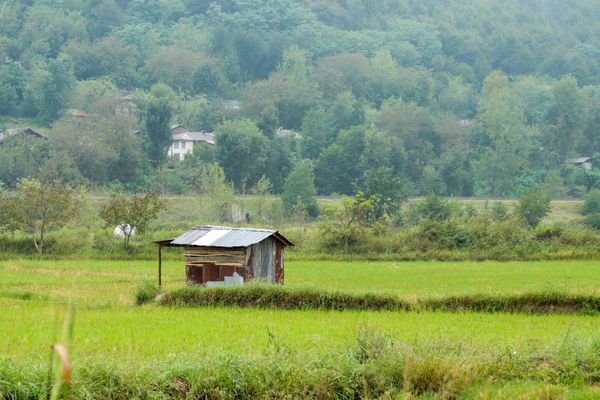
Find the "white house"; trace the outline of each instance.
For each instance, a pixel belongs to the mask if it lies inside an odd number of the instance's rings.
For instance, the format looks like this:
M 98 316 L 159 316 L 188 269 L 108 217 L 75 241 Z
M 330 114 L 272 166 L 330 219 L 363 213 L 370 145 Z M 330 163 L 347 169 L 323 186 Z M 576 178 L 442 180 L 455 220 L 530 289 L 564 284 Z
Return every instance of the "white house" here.
M 203 143 L 214 146 L 215 142 L 214 134 L 209 132 L 191 132 L 179 125 L 175 125 L 171 127 L 172 135 L 172 143 L 168 151 L 168 156 L 171 158 L 178 158 L 179 160 L 183 160 L 187 154 L 193 153 L 193 147 Z
M 592 170 L 592 163 L 593 161 L 591 157 L 582 157 L 578 158 L 572 159 L 567 159 L 565 163 L 567 164 L 571 164 L 582 168 L 586 170 Z

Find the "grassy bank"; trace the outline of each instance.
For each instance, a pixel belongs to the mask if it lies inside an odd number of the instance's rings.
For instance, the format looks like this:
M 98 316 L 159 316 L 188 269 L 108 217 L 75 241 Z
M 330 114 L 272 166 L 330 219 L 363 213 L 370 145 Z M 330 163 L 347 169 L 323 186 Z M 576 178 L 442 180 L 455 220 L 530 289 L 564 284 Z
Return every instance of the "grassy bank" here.
M 515 398 L 540 399 L 594 398 L 600 394 L 600 362 L 597 356 L 599 342 L 586 343 L 569 340 L 554 350 L 526 352 L 505 350 L 487 351 L 468 343 L 449 343 L 441 341 L 416 344 L 399 341 L 372 331 L 362 331 L 348 347 L 319 356 L 310 352 L 296 353 L 276 336 L 272 336 L 262 352 L 252 355 L 221 354 L 209 358 L 197 357 L 170 358 L 140 367 L 121 363 L 88 360 L 77 364 L 73 381 L 73 398 L 100 399 L 148 398 L 203 398 L 208 399 L 297 398 L 344 399 L 367 398 L 392 398 L 487 399 L 511 399 Z M 43 399 L 47 391 L 47 375 L 43 364 L 20 366 L 8 360 L 0 360 L 0 398 Z
M 576 314 L 580 313 L 595 314 L 600 312 L 600 296 L 588 295 L 581 295 L 553 292 L 529 293 L 503 296 L 479 294 L 407 301 L 396 296 L 373 293 L 356 294 L 326 291 L 307 288 L 299 289 L 290 289 L 280 286 L 248 285 L 240 288 L 215 288 L 193 287 L 183 288 L 168 292 L 158 296 L 158 304 L 165 306 L 194 307 L 244 307 L 268 309 L 299 310 L 352 310 L 375 311 L 423 311 L 421 310 L 456 312 L 468 311 L 485 312 L 514 312 L 548 314 L 554 313 L 565 314 Z M 151 302 L 158 293 L 158 289 L 151 286 L 139 288 L 136 294 L 136 301 L 139 305 Z
M 98 399 L 137 398 L 281 398 L 285 396 L 296 398 L 380 398 L 590 399 L 598 396 L 600 334 L 597 315 L 577 315 L 471 312 L 358 310 L 295 309 L 291 310 L 227 307 L 181 307 L 133 306 L 132 296 L 141 282 L 156 280 L 155 261 L 41 260 L 0 260 L 0 398 L 45 398 L 49 347 L 61 325 L 65 301 L 77 302 L 74 333 L 70 355 L 73 365 L 74 398 Z M 343 292 L 354 298 L 380 297 L 405 299 L 412 304 L 419 299 L 451 299 L 458 304 L 480 292 L 501 298 L 521 298 L 524 293 L 558 290 L 571 296 L 598 296 L 598 261 L 540 262 L 406 262 L 319 262 L 299 261 L 286 263 L 286 285 L 290 291 Z M 166 261 L 163 266 L 164 288 L 170 291 L 185 287 L 184 262 Z

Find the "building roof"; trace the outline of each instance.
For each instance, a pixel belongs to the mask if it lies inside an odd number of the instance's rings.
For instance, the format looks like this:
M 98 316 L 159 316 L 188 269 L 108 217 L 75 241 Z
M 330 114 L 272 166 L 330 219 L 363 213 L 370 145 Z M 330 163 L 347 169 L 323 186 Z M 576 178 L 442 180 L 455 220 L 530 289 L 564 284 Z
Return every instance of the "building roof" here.
M 215 144 L 215 138 L 213 133 L 205 132 L 194 132 L 184 131 L 182 132 L 175 133 L 171 136 L 173 140 L 186 141 L 201 142 L 205 142 L 209 144 Z
M 201 131 L 202 132 L 192 132 L 187 129 L 179 124 L 171 125 L 171 132 L 173 141 L 181 141 L 204 142 L 210 144 L 215 144 L 215 140 L 214 133 Z
M 47 138 L 43 135 L 37 131 L 28 127 L 24 127 L 26 128 L 10 128 L 3 132 L 0 129 L 0 142 L 1 142 L 6 138 L 10 136 L 14 136 L 20 134 L 25 134 L 29 135 L 33 137 L 47 140 Z
M 573 164 L 582 164 L 590 161 L 593 159 L 590 157 L 582 157 L 573 159 L 568 159 L 567 158 L 566 163 Z
M 256 244 L 272 236 L 281 242 L 285 246 L 293 246 L 293 244 L 277 231 L 264 229 L 250 228 L 236 228 L 219 226 L 203 225 L 197 225 L 175 239 L 159 241 L 155 243 L 165 246 L 170 246 L 179 247 L 186 246 L 209 247 L 221 247 L 225 248 L 246 247 Z

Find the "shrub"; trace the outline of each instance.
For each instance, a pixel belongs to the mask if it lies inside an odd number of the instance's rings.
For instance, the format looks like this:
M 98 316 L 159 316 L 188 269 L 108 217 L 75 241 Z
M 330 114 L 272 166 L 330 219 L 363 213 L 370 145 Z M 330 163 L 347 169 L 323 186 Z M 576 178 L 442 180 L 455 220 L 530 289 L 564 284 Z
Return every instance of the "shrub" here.
M 550 210 L 550 203 L 551 199 L 549 195 L 542 191 L 531 188 L 526 188 L 519 199 L 519 203 L 516 210 L 518 215 L 520 215 L 524 222 L 531 227 L 534 228 L 538 225 L 542 218 L 548 214 Z
M 146 284 L 141 285 L 138 289 L 135 294 L 135 305 L 142 305 L 154 301 L 154 300 L 160 292 L 160 289 L 156 286 L 148 282 L 144 283 Z
M 581 214 L 583 215 L 600 214 L 600 189 L 593 189 L 585 195 L 584 199 L 584 203 L 581 209 Z
M 417 213 L 421 218 L 426 220 L 443 221 L 447 220 L 452 214 L 452 208 L 449 202 L 437 196 L 433 195 L 428 197 L 424 200 L 417 204 L 416 209 Z
M 490 211 L 490 216 L 493 220 L 498 221 L 503 221 L 509 218 L 507 207 L 502 202 L 498 201 L 496 201 L 492 207 Z
M 557 239 L 561 237 L 564 231 L 564 229 L 562 225 L 558 223 L 555 223 L 551 225 L 538 225 L 535 230 L 534 235 L 535 235 L 535 239 L 540 240 L 544 240 Z
M 600 230 L 600 213 L 595 213 L 586 216 L 583 221 L 585 225 L 595 230 Z

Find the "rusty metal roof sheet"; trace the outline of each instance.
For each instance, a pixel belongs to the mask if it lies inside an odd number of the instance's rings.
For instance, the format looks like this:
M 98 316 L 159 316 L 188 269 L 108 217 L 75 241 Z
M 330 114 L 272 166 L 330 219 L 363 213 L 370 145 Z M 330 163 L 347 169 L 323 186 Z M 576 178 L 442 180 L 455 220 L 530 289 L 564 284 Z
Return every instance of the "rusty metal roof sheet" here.
M 229 248 L 236 247 L 247 247 L 256 244 L 269 237 L 274 236 L 286 246 L 294 246 L 291 242 L 274 230 L 251 228 L 237 228 L 218 226 L 202 225 L 198 225 L 171 241 L 168 245 L 177 246 L 221 247 Z

